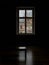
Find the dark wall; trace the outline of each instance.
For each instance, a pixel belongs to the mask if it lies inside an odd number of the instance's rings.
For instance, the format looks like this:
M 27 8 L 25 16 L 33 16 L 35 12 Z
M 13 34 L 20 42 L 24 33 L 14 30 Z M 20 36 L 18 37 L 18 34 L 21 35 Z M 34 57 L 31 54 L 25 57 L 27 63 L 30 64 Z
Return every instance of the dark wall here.
M 39 43 L 39 40 L 40 40 L 39 35 L 40 33 L 39 32 L 40 32 L 40 19 L 39 19 L 40 17 L 39 17 L 39 11 L 41 11 L 39 9 L 40 6 L 39 6 L 40 5 L 40 2 L 37 2 L 37 1 L 28 1 L 28 2 L 26 1 L 22 1 L 21 4 L 15 7 L 24 6 L 27 7 L 28 6 L 28 7 L 35 7 L 35 27 L 36 29 L 35 29 L 35 35 L 23 35 L 21 36 L 21 35 L 16 35 L 16 43 L 17 45 L 31 45 L 35 43 L 37 43 L 38 40 L 38 43 Z M 39 18 L 38 18 L 39 17 Z M 18 42 L 18 43 L 17 43 Z
M 45 10 L 45 3 L 41 1 L 21 1 L 21 2 L 20 6 L 19 4 L 17 5 L 16 3 L 16 7 L 23 6 L 28 6 L 29 7 L 30 6 L 35 7 L 35 35 L 21 35 L 23 36 L 19 35 L 16 35 L 16 44 L 19 45 L 35 45 L 33 44 L 43 46 L 43 44 L 44 44 L 46 47 L 46 44 L 43 43 L 45 43 L 46 42 L 47 44 L 48 40 L 48 37 L 47 39 L 48 33 L 48 28 L 47 24 L 48 26 L 48 21 L 46 15 L 47 17 L 48 11 L 47 13 L 48 9 L 47 11 L 47 5 Z

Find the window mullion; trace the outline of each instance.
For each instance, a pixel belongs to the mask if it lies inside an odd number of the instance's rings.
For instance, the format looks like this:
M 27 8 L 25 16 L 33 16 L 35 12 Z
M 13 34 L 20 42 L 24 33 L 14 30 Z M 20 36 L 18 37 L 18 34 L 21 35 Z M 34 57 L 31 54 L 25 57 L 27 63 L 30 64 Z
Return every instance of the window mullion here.
M 25 10 L 25 35 L 26 33 L 26 8 Z

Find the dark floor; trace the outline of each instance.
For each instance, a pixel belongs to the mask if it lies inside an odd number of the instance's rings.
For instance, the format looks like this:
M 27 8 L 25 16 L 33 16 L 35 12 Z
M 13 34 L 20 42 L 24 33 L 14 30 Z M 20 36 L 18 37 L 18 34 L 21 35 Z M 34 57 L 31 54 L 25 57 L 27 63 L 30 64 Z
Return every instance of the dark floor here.
M 49 65 L 49 52 L 48 48 L 44 48 L 36 47 L 25 47 L 28 49 L 24 50 L 19 50 L 18 47 L 15 53 L 15 51 L 11 52 L 9 52 L 9 51 L 5 53 L 6 52 L 1 52 L 0 55 L 1 56 L 3 57 L 0 57 L 0 65 Z M 3 55 L 4 53 L 4 57 Z M 7 61 L 7 59 L 8 59 L 8 60 Z
M 18 58 L 17 56 L 18 61 L 18 65 L 49 65 L 49 53 L 48 49 L 44 48 L 41 48 L 37 47 L 39 48 L 35 47 L 27 47 L 27 49 L 21 52 L 19 49 L 20 55 L 18 52 Z M 24 55 L 26 52 L 26 56 Z M 25 53 L 23 52 L 26 51 Z M 22 63 L 21 64 L 21 62 L 22 62 Z M 24 62 L 26 63 L 23 63 Z

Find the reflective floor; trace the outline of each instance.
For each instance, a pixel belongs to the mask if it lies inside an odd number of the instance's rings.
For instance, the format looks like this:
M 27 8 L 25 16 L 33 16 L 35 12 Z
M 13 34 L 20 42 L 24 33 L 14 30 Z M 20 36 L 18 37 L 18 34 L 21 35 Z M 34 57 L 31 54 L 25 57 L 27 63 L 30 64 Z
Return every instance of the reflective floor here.
M 18 59 L 17 57 L 19 64 L 20 65 L 33 65 L 33 53 L 31 49 L 22 49 L 24 50 L 19 50 L 18 55 Z
M 34 47 L 28 46 L 30 47 L 20 47 L 15 50 L 17 51 L 5 51 L 7 52 L 3 51 L 5 52 L 0 52 L 0 65 L 49 65 L 49 49 L 47 48 Z
M 18 52 L 17 56 L 18 54 L 17 60 L 17 64 L 15 65 L 49 65 L 49 60 L 48 62 L 49 56 L 49 55 L 48 51 L 49 53 L 48 49 L 37 47 L 39 48 L 35 47 L 28 47 L 25 49 L 20 50 L 19 48 Z
M 27 50 L 26 55 L 26 65 L 33 65 L 33 54 L 31 50 Z

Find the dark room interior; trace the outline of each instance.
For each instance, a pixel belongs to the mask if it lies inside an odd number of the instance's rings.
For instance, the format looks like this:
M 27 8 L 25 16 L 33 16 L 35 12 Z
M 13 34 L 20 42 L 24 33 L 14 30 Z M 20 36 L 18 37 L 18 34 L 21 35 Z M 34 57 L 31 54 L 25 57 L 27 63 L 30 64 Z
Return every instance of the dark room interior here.
M 28 1 L 30 0 L 22 1 L 21 0 L 19 1 L 14 2 L 16 3 L 12 2 L 16 5 L 8 4 L 6 4 L 2 5 L 1 10 L 2 14 L 1 12 L 1 15 L 6 15 L 4 16 L 0 16 L 4 19 L 0 19 L 3 20 L 0 22 L 4 21 L 6 21 L 2 23 L 3 28 L 2 28 L 1 32 L 2 34 L 1 38 L 2 40 L 0 46 L 0 65 L 49 65 L 49 47 L 48 42 L 49 44 L 48 35 L 49 33 L 48 32 L 49 28 L 48 30 L 48 9 L 47 11 L 48 7 L 49 6 L 44 5 L 48 2 L 38 1 L 30 1 L 32 0 Z M 22 10 L 22 9 L 26 10 L 29 9 L 30 10 L 31 9 L 32 11 L 33 6 L 35 8 L 35 12 L 34 13 L 34 8 L 33 11 L 33 15 L 35 13 L 35 17 L 36 18 L 32 17 L 34 18 L 30 17 L 31 20 L 31 18 L 35 20 L 33 20 L 33 25 L 36 26 L 32 28 L 33 30 L 33 34 L 29 34 L 27 33 L 23 34 L 19 34 L 19 30 L 18 32 L 19 28 L 18 30 L 19 25 L 18 21 L 19 15 L 18 17 L 19 12 L 18 14 L 18 9 Z M 23 18 L 27 18 L 28 17 L 23 17 Z M 20 33 L 22 33 L 21 30 Z M 26 32 L 26 27 L 25 30 Z M 2 33 L 3 32 L 4 30 L 4 33 Z M 24 15 L 26 16 L 26 14 Z M 25 20 L 26 22 L 26 19 Z

